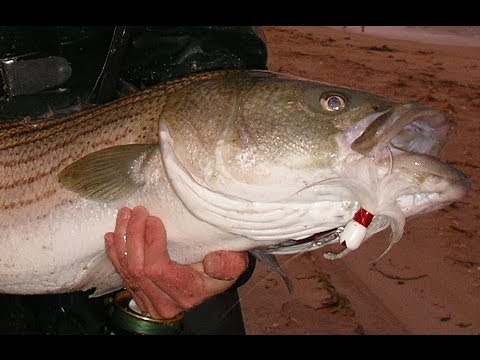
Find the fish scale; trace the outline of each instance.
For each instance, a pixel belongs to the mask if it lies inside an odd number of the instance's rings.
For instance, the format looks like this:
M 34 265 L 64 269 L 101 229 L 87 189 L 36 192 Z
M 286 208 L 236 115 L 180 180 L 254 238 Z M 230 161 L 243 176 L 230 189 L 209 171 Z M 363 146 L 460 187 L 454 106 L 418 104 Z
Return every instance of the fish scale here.
M 392 242 L 401 237 L 405 217 L 440 208 L 464 195 L 469 187 L 464 174 L 435 158 L 445 139 L 446 120 L 440 112 L 409 104 L 405 105 L 365 92 L 264 71 L 229 70 L 201 73 L 170 81 L 109 103 L 67 116 L 42 119 L 21 119 L 0 124 L 0 246 L 0 292 L 24 294 L 56 293 L 96 288 L 95 297 L 120 288 L 123 283 L 105 254 L 103 235 L 114 228 L 117 211 L 124 206 L 144 205 L 151 214 L 161 217 L 167 229 L 169 255 L 173 260 L 186 264 L 200 261 L 207 253 L 222 249 L 236 251 L 267 248 L 283 254 L 282 243 L 298 252 L 323 246 L 322 242 L 294 241 L 312 238 L 321 233 L 337 233 L 364 207 L 375 216 L 361 237 L 356 233 L 355 246 L 389 225 L 393 230 Z M 333 95 L 337 109 L 325 108 Z M 376 126 L 386 119 L 397 126 Z M 354 142 L 361 145 L 355 152 L 350 146 Z M 389 146 L 389 139 L 396 144 L 392 152 Z M 377 142 L 375 130 L 382 130 Z M 439 141 L 426 141 L 430 136 Z
M 56 180 L 56 176 L 60 169 L 88 154 L 110 146 L 135 143 L 158 143 L 158 120 L 168 94 L 195 80 L 222 75 L 219 73 L 192 77 L 188 80 L 174 81 L 116 101 L 101 107 L 68 116 L 26 122 L 20 118 L 16 125 L 12 122 L 7 129 L 0 128 L 0 164 L 4 176 L 0 176 L 0 209 L 3 209 L 1 224 L 5 226 L 5 218 L 14 219 L 23 218 L 22 221 L 28 221 L 45 216 L 49 209 L 59 206 L 67 200 L 75 199 L 75 194 L 66 195 Z M 34 218 L 26 217 L 22 212 L 25 205 L 36 207 L 30 213 Z M 39 175 L 40 170 L 44 176 Z

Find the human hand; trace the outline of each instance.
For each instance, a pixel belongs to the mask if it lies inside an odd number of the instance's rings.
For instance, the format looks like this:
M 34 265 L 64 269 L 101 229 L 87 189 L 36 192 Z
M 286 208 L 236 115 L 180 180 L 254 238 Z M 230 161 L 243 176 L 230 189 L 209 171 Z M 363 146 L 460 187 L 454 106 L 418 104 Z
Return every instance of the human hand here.
M 158 217 L 150 216 L 144 207 L 138 206 L 131 210 L 127 208 L 123 208 L 118 212 L 115 231 L 106 233 L 105 238 L 106 253 L 122 277 L 126 288 L 140 309 L 154 318 L 161 319 L 170 319 L 185 311 L 194 307 L 207 299 L 228 289 L 246 269 L 248 264 L 248 256 L 246 252 L 215 251 L 209 254 L 201 262 L 189 265 L 181 265 L 171 260 L 167 251 L 166 232 L 162 222 Z

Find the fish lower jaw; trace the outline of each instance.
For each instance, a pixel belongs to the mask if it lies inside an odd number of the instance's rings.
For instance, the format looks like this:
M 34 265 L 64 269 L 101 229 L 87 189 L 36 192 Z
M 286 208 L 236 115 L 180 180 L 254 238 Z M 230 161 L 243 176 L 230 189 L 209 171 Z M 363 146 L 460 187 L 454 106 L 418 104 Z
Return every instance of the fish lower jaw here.
M 407 217 L 420 214 L 426 213 L 440 209 L 445 207 L 457 200 L 458 196 L 455 197 L 447 196 L 443 193 L 435 192 L 421 192 L 417 193 L 406 194 L 401 196 L 397 198 L 396 202 L 398 206 Z
M 414 186 L 410 191 L 406 191 L 396 199 L 397 204 L 406 216 L 410 216 L 429 212 L 443 208 L 466 195 L 469 189 L 469 183 L 465 176 L 459 172 L 455 172 L 453 176 L 441 178 L 435 174 L 426 177 L 418 186 Z
M 417 213 L 421 213 L 427 211 L 439 198 L 439 193 L 425 192 L 423 193 L 418 193 L 406 194 L 401 196 L 397 198 L 396 202 L 399 207 L 406 216 L 409 216 Z

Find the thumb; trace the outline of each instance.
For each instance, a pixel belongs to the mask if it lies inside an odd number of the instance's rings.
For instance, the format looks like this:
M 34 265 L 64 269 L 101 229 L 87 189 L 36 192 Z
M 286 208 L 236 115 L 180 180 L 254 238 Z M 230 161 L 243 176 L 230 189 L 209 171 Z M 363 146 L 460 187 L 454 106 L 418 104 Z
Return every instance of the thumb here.
M 215 279 L 222 280 L 234 280 L 240 276 L 246 269 L 248 265 L 248 256 L 247 252 L 237 252 L 221 250 L 207 254 L 203 260 L 204 272 L 209 276 Z

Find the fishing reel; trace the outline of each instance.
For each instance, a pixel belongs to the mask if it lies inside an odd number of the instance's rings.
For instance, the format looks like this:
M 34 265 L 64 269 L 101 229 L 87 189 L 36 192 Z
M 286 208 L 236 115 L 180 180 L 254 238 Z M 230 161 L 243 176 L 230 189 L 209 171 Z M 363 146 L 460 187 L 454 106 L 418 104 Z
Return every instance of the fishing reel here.
M 113 306 L 110 318 L 110 327 L 112 332 L 117 335 L 127 334 L 146 335 L 179 335 L 182 331 L 182 325 L 181 320 L 183 317 L 183 312 L 174 318 L 166 320 L 162 319 L 155 319 L 143 314 L 134 301 L 126 289 L 117 293 L 113 298 Z

